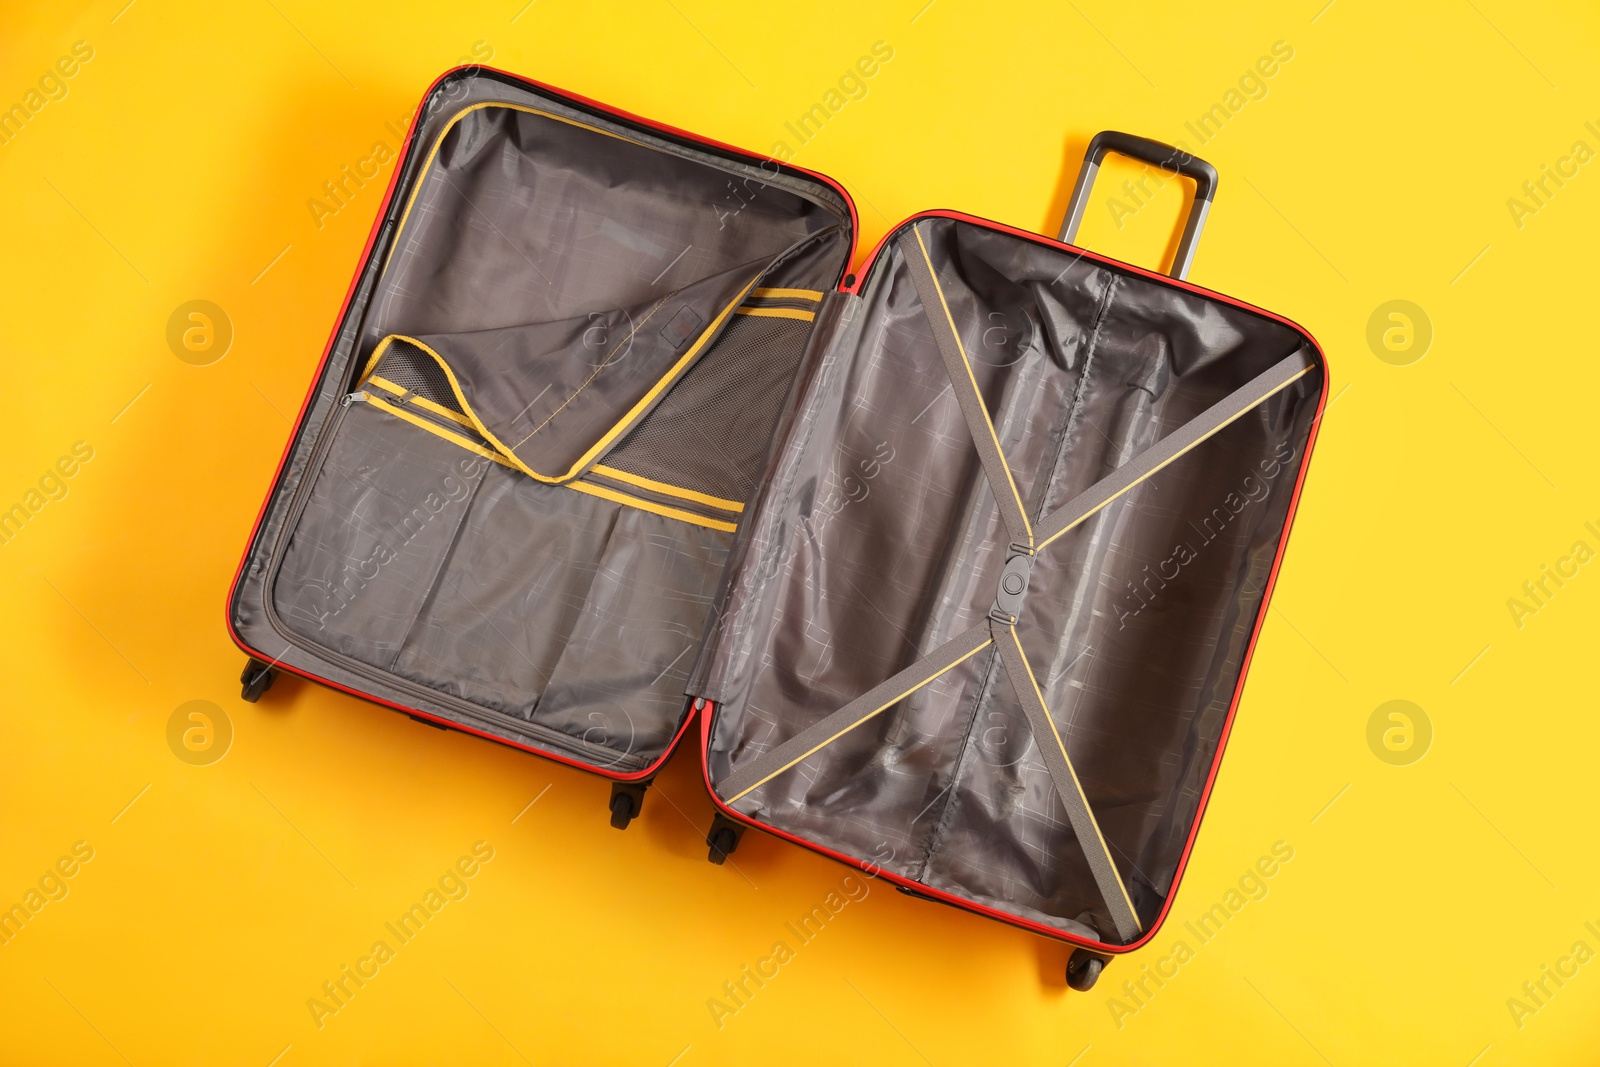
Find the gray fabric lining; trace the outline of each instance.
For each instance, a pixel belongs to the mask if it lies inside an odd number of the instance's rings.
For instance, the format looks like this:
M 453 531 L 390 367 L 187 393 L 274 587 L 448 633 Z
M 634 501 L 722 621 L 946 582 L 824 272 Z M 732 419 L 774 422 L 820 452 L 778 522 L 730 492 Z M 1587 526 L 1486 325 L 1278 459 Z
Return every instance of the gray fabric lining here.
M 947 373 L 905 245 L 893 234 L 866 274 L 858 303 L 818 337 L 763 491 L 742 521 L 721 606 L 691 690 L 715 702 L 706 769 L 714 791 L 729 803 L 727 780 L 986 618 L 1011 538 Z M 1159 914 L 1194 823 L 1273 564 L 1324 380 L 1314 369 L 1066 530 L 1037 559 L 1015 629 L 1141 926 Z M 1071 251 L 941 217 L 917 222 L 1020 494 L 1049 517 L 1277 364 L 1306 368 L 1312 352 L 1303 334 L 1245 309 L 1082 259 Z M 965 900 L 1064 931 L 1112 940 L 1119 935 L 1022 701 L 1009 685 L 993 684 L 1002 665 L 988 652 L 967 659 L 731 804 L 750 818 Z
M 660 759 L 688 713 L 684 691 L 733 535 L 647 510 L 643 505 L 737 522 L 737 513 L 605 477 L 585 482 L 641 502 L 639 507 L 540 482 L 451 442 L 479 435 L 375 386 L 370 395 L 448 432 L 449 440 L 365 404 L 334 405 L 384 337 L 413 336 L 444 357 L 472 409 L 507 446 L 544 420 L 558 448 L 520 457 L 553 468 L 576 458 L 610 428 L 620 471 L 638 467 L 622 443 L 654 432 L 657 442 L 692 433 L 676 452 L 657 446 L 649 477 L 664 484 L 741 501 L 756 480 L 810 324 L 787 319 L 771 345 L 740 344 L 730 304 L 751 285 L 826 291 L 838 283 L 849 250 L 849 207 L 824 183 L 683 145 L 488 75 L 448 81 L 428 102 L 393 205 L 405 229 L 381 233 L 344 323 L 320 395 L 269 510 L 235 597 L 235 627 L 253 646 L 320 677 L 608 772 L 629 773 Z M 402 386 L 456 410 L 455 391 L 440 397 L 442 370 L 420 348 L 395 340 L 383 360 Z M 671 312 L 584 389 L 578 388 L 627 334 L 630 311 L 660 302 Z M 706 453 L 741 456 L 731 482 L 700 489 L 692 460 Z M 686 410 L 680 399 L 705 382 L 701 362 L 729 382 Z M 667 376 L 724 309 L 730 312 L 687 366 Z M 659 383 L 630 434 L 621 417 Z M 568 387 L 580 399 L 556 411 L 547 398 Z M 562 116 L 623 135 L 626 141 L 546 117 Z M 499 104 L 537 107 L 537 116 Z
M 1124 941 L 1133 939 L 1141 928 L 1127 901 L 1126 890 L 1039 695 L 1012 626 L 997 626 L 991 618 L 990 626 L 975 626 L 775 748 L 735 768 L 718 786 L 732 803 L 963 662 L 987 644 L 986 631 L 992 630 L 997 652 L 1032 729 L 1040 753 L 1058 791 L 1117 930 Z M 1313 369 L 1312 363 L 1299 352 L 1265 371 L 1049 515 L 1036 529 L 1040 549 L 1210 436 Z M 939 342 L 957 395 L 968 394 L 965 364 L 953 342 Z M 934 337 L 947 337 L 942 311 L 927 301 L 938 296 L 931 286 L 918 284 Z M 927 278 L 920 249 L 901 238 L 914 278 Z M 973 432 L 974 444 L 981 453 L 993 445 L 986 422 Z M 989 486 L 1001 503 L 1009 497 L 1009 487 L 993 485 Z M 957 351 L 958 361 L 952 364 L 950 352 Z
M 739 767 L 719 784 L 731 800 L 736 800 L 752 789 L 804 759 L 808 755 L 841 736 L 942 675 L 989 644 L 990 638 L 987 624 L 981 624 L 965 631 L 832 714 L 812 725 L 775 748 Z
M 1112 474 L 1054 511 L 1037 528 L 1038 547 L 1042 549 L 1112 501 L 1297 380 L 1315 369 L 1315 364 L 1303 350 L 1296 353 L 1265 371 L 1119 468 Z

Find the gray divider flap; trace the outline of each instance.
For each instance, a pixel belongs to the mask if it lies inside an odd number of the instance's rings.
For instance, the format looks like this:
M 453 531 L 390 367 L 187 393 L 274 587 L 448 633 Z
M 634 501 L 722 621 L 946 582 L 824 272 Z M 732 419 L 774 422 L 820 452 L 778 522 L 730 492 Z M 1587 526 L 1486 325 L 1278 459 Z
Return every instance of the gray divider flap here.
M 445 367 L 479 429 L 526 474 L 540 481 L 562 483 L 579 475 L 627 432 L 704 352 L 764 271 L 787 252 L 844 226 L 838 215 L 778 180 L 758 181 L 655 146 L 640 136 L 535 103 L 509 100 L 466 104 L 429 136 L 425 167 L 403 202 L 399 232 L 363 336 L 362 351 L 370 356 L 389 336 L 407 337 L 428 348 Z
M 580 475 L 626 434 L 703 353 L 768 266 L 768 258 L 740 264 L 642 303 L 551 322 L 536 322 L 454 334 L 434 334 L 411 338 L 445 367 L 460 403 L 482 433 L 525 473 L 541 481 L 562 483 Z

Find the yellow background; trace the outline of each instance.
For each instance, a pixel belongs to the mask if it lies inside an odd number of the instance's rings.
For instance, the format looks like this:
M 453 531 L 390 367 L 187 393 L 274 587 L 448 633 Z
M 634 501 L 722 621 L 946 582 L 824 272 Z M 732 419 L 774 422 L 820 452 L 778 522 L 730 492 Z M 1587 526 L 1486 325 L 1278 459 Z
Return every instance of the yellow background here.
M 1506 202 L 1600 125 L 1594 5 L 1296 0 L 1241 8 L 1081 1 L 1032 7 L 950 0 L 736 8 L 703 0 L 458 2 L 356 12 L 302 0 L 8 5 L 0 31 L 0 106 L 15 103 L 80 39 L 95 55 L 0 153 L 0 347 L 8 392 L 0 509 L 19 502 L 78 440 L 95 454 L 1 551 L 0 906 L 17 902 L 79 840 L 95 854 L 0 953 L 0 1062 L 15 1064 L 679 1063 L 1426 1064 L 1592 1064 L 1600 1052 L 1600 962 L 1590 962 L 1519 1025 L 1506 1002 L 1600 927 L 1595 640 L 1600 564 L 1586 565 L 1518 627 L 1506 603 L 1582 540 L 1600 549 L 1593 315 L 1600 162 L 1588 163 L 1519 227 Z M 1328 350 L 1334 397 L 1218 787 L 1170 922 L 1151 948 L 1118 960 L 1088 995 L 1063 985 L 1064 946 L 872 885 L 719 1029 L 706 1004 L 846 877 L 846 869 L 752 831 L 728 867 L 708 865 L 701 839 L 710 816 L 692 748 L 677 753 L 630 831 L 607 827 L 604 781 L 286 677 L 256 706 L 241 702 L 222 607 L 232 574 L 382 196 L 373 184 L 319 229 L 306 202 L 405 119 L 434 75 L 471 56 L 720 139 L 766 152 L 880 39 L 895 55 L 795 160 L 839 178 L 858 199 L 863 253 L 895 220 L 942 205 L 1053 233 L 1086 138 L 1104 127 L 1189 143 L 1221 170 L 1220 194 L 1192 278 L 1300 321 Z M 428 927 L 319 1030 L 305 1005 L 478 840 L 495 855 Z M 1111 1001 L 1280 840 L 1295 854 L 1211 942 L 1119 1025 Z M 1108 200 L 1136 167 L 1107 167 L 1082 242 L 1140 263 L 1158 260 L 1183 206 L 1176 182 L 1118 230 Z M 202 368 L 178 360 L 165 341 L 168 315 L 194 298 L 225 308 L 236 334 L 224 359 Z M 192 767 L 167 746 L 168 717 L 191 699 L 223 707 L 235 736 L 219 763 Z M 1396 367 L 1367 346 L 1368 317 L 1394 298 L 1419 304 L 1435 330 L 1423 359 Z M 1368 717 L 1396 698 L 1421 706 L 1435 733 L 1423 759 L 1395 767 L 1368 748 Z M 1186 130 L 1281 40 L 1294 54 L 1203 148 Z

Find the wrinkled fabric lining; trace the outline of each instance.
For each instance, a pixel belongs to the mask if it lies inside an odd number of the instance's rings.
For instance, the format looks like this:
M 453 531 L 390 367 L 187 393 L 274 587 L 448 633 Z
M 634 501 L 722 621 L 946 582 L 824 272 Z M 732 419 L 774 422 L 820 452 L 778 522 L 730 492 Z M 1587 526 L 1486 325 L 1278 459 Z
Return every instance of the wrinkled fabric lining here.
M 781 440 L 770 491 L 746 518 L 732 561 L 726 600 L 693 688 L 719 705 L 707 759 L 714 788 L 737 766 L 807 728 L 986 616 L 1008 540 L 905 264 L 891 241 L 872 267 L 851 325 L 834 329 Z M 1196 812 L 1278 544 L 1323 380 L 1315 371 L 1042 550 L 1017 632 L 1143 923 L 1159 913 Z M 1306 342 L 1290 328 L 1228 305 L 1078 259 L 1071 253 L 951 219 L 920 224 L 1010 468 L 1036 521 Z M 734 807 L 760 821 L 963 898 L 1068 931 L 1106 936 L 1113 928 L 1015 695 L 999 676 L 991 648 L 738 801 Z
M 819 295 L 836 284 L 849 248 L 849 225 L 828 194 L 810 198 L 790 192 L 794 179 L 754 184 L 741 172 L 490 102 L 432 132 L 437 156 L 420 182 L 349 361 L 363 367 L 386 337 L 435 356 L 453 391 L 438 407 L 471 415 L 472 426 L 429 432 L 416 396 L 372 386 L 373 400 L 340 407 L 266 579 L 266 619 L 278 633 L 382 694 L 398 688 L 414 706 L 434 706 L 605 770 L 631 771 L 664 753 L 686 714 L 685 685 L 724 565 L 739 500 L 682 497 L 701 452 L 728 451 L 761 457 L 809 333 L 805 298 L 753 296 L 755 288 Z M 695 410 L 675 401 L 679 389 L 695 390 L 702 362 L 726 375 L 730 357 L 716 355 L 725 337 L 763 368 Z M 583 470 L 614 454 L 618 465 L 564 486 L 546 485 L 503 461 L 557 467 L 592 449 Z M 788 310 L 770 344 L 754 349 L 738 307 L 745 303 Z M 653 433 L 656 479 L 640 479 L 626 442 Z M 715 518 L 716 529 L 670 517 L 691 510 Z M 459 443 L 485 441 L 501 462 L 490 462 Z M 714 419 L 718 405 L 744 413 L 730 428 Z M 538 457 L 518 445 L 547 441 L 553 450 Z M 760 475 L 745 461 L 743 489 Z M 657 410 L 667 428 L 650 430 Z

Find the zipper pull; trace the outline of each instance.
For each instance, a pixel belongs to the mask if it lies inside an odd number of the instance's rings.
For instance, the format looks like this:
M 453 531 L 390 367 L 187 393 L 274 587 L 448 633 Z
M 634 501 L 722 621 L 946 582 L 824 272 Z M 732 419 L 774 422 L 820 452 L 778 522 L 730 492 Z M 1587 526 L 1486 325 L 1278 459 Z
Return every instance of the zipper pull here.
M 340 407 L 347 407 L 354 402 L 366 402 L 369 398 L 367 393 L 363 391 L 357 391 L 345 395 L 340 399 Z

